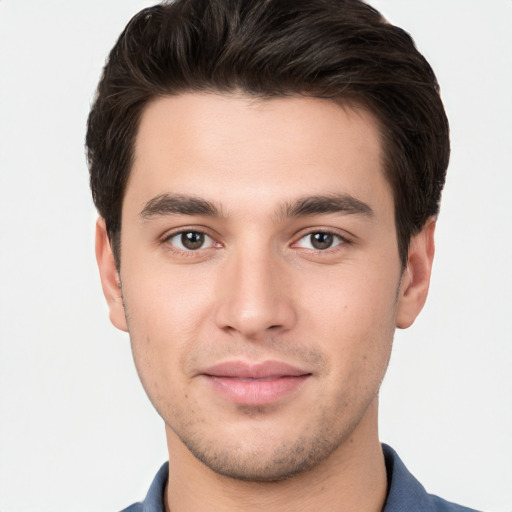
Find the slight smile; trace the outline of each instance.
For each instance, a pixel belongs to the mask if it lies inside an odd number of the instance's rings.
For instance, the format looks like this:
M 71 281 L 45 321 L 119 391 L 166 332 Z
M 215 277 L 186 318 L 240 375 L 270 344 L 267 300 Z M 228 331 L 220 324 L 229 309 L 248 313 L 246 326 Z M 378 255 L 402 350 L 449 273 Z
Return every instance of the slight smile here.
M 202 374 L 209 382 L 212 388 L 222 396 L 238 405 L 249 406 L 263 406 L 272 404 L 297 391 L 301 386 L 312 374 L 308 372 L 285 363 L 276 361 L 267 361 L 255 364 L 251 364 L 241 361 L 228 361 L 214 366 L 205 370 Z

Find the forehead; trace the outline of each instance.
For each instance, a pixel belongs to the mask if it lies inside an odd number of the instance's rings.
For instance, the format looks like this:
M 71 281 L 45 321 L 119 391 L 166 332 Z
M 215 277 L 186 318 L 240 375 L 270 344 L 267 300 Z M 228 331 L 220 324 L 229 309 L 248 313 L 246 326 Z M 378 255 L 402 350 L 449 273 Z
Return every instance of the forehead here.
M 125 201 L 137 200 L 141 203 L 163 193 L 173 193 L 198 195 L 212 201 L 226 203 L 244 200 L 254 202 L 255 198 L 266 198 L 269 204 L 273 201 L 292 199 L 298 195 L 338 192 L 348 193 L 367 201 L 378 191 L 391 195 L 382 171 L 382 148 L 378 124 L 373 115 L 363 108 L 351 105 L 340 105 L 329 100 L 303 97 L 290 97 L 259 100 L 240 94 L 189 93 L 153 100 L 143 111 L 136 139 L 133 168 L 126 191 Z

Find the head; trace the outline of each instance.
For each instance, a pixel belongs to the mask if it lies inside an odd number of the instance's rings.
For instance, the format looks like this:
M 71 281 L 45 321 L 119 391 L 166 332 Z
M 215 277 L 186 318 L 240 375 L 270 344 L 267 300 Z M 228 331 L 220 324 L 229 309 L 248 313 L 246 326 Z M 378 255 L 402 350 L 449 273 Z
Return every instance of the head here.
M 89 118 L 86 142 L 94 203 L 105 221 L 117 264 L 121 264 L 121 211 L 125 189 L 133 163 L 135 141 L 142 111 L 154 98 L 195 91 L 240 92 L 259 99 L 297 95 L 327 99 L 342 104 L 359 104 L 368 109 L 379 122 L 384 155 L 384 172 L 393 192 L 397 241 L 401 261 L 405 267 L 410 239 L 423 227 L 429 218 L 437 215 L 449 157 L 448 123 L 440 97 L 438 84 L 430 65 L 416 49 L 412 38 L 401 29 L 390 24 L 374 9 L 358 0 L 300 0 L 296 2 L 223 0 L 177 1 L 144 9 L 132 19 L 110 53 Z
M 395 326 L 408 327 L 426 299 L 433 251 L 433 228 L 448 159 L 448 128 L 433 72 L 405 32 L 386 23 L 376 11 L 360 1 L 179 0 L 142 11 L 128 25 L 110 54 L 90 116 L 87 139 L 93 196 L 101 217 L 97 241 L 98 262 L 113 324 L 130 333 L 135 362 L 146 392 L 165 421 L 172 458 L 200 461 L 220 475 L 249 480 L 281 480 L 317 466 L 350 446 L 363 446 L 376 437 L 376 397 L 387 365 Z

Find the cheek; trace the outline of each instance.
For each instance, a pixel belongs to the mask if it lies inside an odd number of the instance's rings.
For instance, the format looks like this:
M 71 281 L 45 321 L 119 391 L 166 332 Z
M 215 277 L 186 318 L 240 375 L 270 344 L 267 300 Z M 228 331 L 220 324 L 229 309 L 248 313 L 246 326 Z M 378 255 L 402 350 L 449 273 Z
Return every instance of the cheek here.
M 185 265 L 181 266 L 161 265 L 156 268 L 152 268 L 142 263 L 125 269 L 128 280 L 123 279 L 123 293 L 128 312 L 128 320 L 136 330 L 142 329 L 148 333 L 158 333 L 162 335 L 167 331 L 170 335 L 175 331 L 184 334 L 196 328 L 200 320 L 210 306 L 212 291 L 207 285 L 212 280 L 198 267 L 191 268 Z
M 204 285 L 203 276 L 182 272 L 171 272 L 167 269 L 138 271 L 134 273 L 135 266 L 131 269 L 126 267 L 126 275 L 130 278 L 123 281 L 123 294 L 134 360 L 141 379 L 147 391 L 151 394 L 148 387 L 162 385 L 168 381 L 170 375 L 174 375 L 174 379 L 183 374 L 182 370 L 191 353 L 194 353 L 201 338 L 199 334 L 206 316 L 210 315 L 212 291 Z
M 390 354 L 395 325 L 397 279 L 388 278 L 385 273 L 365 274 L 365 277 L 357 278 L 357 274 L 333 276 L 324 286 L 306 287 L 304 313 L 307 319 L 303 325 L 309 324 L 316 343 L 322 344 L 324 350 L 329 352 L 335 368 L 342 368 L 341 374 L 351 378 L 385 371 Z

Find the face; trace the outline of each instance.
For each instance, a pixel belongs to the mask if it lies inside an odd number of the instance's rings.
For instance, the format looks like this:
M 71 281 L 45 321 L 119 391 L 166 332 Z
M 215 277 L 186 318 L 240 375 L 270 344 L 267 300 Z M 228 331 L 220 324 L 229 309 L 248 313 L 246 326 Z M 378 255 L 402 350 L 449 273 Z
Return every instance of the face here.
M 144 111 L 136 141 L 135 159 L 125 194 L 122 215 L 120 287 L 102 223 L 98 229 L 98 259 L 114 325 L 129 331 L 136 366 L 147 394 L 165 422 L 170 450 L 184 448 L 215 472 L 244 480 L 278 480 L 309 469 L 334 458 L 349 443 L 376 434 L 376 396 L 389 359 L 394 328 L 410 324 L 423 305 L 414 288 L 429 272 L 427 235 L 418 236 L 419 254 L 403 277 L 397 249 L 392 192 L 384 177 L 378 126 L 372 115 L 362 109 L 340 106 L 326 100 L 296 97 L 256 101 L 241 95 L 192 94 L 156 99 Z

